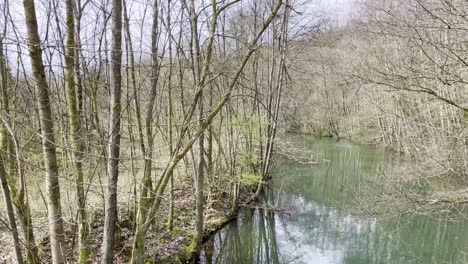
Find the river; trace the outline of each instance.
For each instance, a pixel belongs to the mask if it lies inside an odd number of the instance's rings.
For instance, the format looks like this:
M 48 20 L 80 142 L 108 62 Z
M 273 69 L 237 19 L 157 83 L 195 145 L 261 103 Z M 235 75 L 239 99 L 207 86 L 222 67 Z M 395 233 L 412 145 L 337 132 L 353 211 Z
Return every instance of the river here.
M 316 263 L 320 264 L 335 263 L 363 264 L 372 263 L 468 263 L 468 235 L 468 227 L 463 221 L 453 222 L 443 217 L 412 215 L 398 218 L 380 219 L 352 214 L 352 201 L 364 183 L 378 176 L 379 170 L 389 169 L 396 164 L 394 155 L 377 148 L 329 139 L 321 139 L 304 136 L 291 136 L 289 140 L 296 146 L 312 150 L 320 162 L 316 165 L 302 164 L 292 160 L 282 159 L 276 163 L 273 179 L 265 196 L 266 203 L 285 210 L 276 211 L 260 209 L 242 211 L 238 219 L 217 232 L 205 245 L 201 258 L 201 263 L 249 264 L 254 263 Z

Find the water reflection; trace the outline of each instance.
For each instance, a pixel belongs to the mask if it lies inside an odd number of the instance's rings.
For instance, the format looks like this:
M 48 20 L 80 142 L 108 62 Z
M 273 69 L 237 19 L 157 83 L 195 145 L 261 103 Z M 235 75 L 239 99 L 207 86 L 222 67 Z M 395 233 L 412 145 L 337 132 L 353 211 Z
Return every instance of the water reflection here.
M 346 207 L 363 183 L 376 176 L 378 170 L 391 164 L 383 151 L 367 147 L 331 141 L 297 137 L 296 144 L 305 146 L 320 154 L 320 158 L 330 162 L 322 162 L 317 166 L 302 165 L 285 160 L 280 162 L 276 171 L 276 179 L 264 195 L 265 203 L 282 208 L 290 208 L 285 212 L 275 212 L 263 209 L 248 210 L 241 213 L 239 219 L 219 232 L 205 245 L 201 263 L 357 263 L 462 263 L 464 256 L 463 251 L 468 248 L 468 230 L 464 222 L 452 223 L 446 219 L 421 216 L 411 216 L 403 219 L 380 221 L 370 218 L 356 218 L 347 213 Z
M 271 211 L 260 209 L 246 211 L 241 214 L 239 221 L 235 222 L 228 226 L 206 243 L 205 248 L 205 254 L 204 258 L 207 264 L 216 263 L 282 263 L 278 252 L 276 220 L 275 214 Z

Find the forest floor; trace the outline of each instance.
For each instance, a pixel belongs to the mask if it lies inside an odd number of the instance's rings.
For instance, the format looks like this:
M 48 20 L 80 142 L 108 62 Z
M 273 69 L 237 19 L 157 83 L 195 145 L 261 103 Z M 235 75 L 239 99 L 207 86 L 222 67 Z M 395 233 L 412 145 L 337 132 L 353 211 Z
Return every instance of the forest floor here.
M 169 203 L 163 203 L 160 213 L 156 216 L 155 223 L 147 234 L 146 251 L 155 263 L 182 263 L 186 255 L 187 248 L 190 244 L 195 227 L 195 201 L 193 195 L 193 186 L 188 182 L 179 182 L 174 191 L 174 207 L 173 230 L 169 231 L 166 225 L 169 212 Z M 211 193 L 205 213 L 205 231 L 207 235 L 218 229 L 230 220 L 229 215 L 231 211 L 228 193 L 222 191 L 215 193 Z M 114 263 L 127 263 L 131 255 L 133 239 L 133 215 L 128 208 L 119 208 L 118 234 L 116 244 Z M 98 263 L 100 259 L 104 221 L 101 209 L 90 217 L 92 250 L 94 254 L 92 263 Z M 14 254 L 11 235 L 2 216 L 0 224 L 0 263 L 13 263 Z M 74 225 L 71 225 L 69 219 L 65 219 L 64 225 L 68 247 L 75 249 L 68 254 L 68 258 L 72 263 L 76 260 L 77 238 Z M 39 248 L 40 256 L 43 263 L 50 263 L 50 249 L 47 232 L 37 232 L 36 237 L 36 242 Z M 251 197 L 251 193 L 245 190 L 241 193 L 240 202 L 246 201 Z M 169 201 L 168 190 L 163 200 Z M 47 222 L 43 218 L 40 222 L 44 225 Z

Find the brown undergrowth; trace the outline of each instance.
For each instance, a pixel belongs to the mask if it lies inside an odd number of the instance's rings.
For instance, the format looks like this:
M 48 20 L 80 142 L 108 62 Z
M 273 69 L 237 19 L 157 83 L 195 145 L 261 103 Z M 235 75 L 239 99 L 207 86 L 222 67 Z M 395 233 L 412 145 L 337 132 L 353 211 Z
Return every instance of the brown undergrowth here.
M 187 183 L 182 183 L 174 189 L 174 224 L 172 232 L 166 226 L 169 210 L 169 203 L 165 203 L 160 214 L 155 216 L 154 223 L 147 235 L 146 253 L 148 257 L 147 261 L 151 263 L 186 263 L 190 257 L 186 253 L 186 249 L 190 245 L 195 227 L 195 202 L 191 185 Z M 231 221 L 236 218 L 237 210 L 232 209 L 230 205 L 230 194 L 220 190 L 211 194 L 205 214 L 205 238 L 207 239 L 215 232 Z M 115 237 L 116 245 L 114 263 L 128 263 L 132 251 L 134 217 L 132 208 L 119 208 L 118 230 Z M 101 255 L 102 237 L 104 222 L 103 211 L 94 211 L 90 219 L 91 233 L 90 237 L 93 255 L 92 259 L 93 263 L 99 263 Z M 14 263 L 14 253 L 10 233 L 2 217 L 0 225 L 0 263 Z M 77 259 L 77 238 L 75 226 L 66 218 L 65 230 L 66 234 L 65 240 L 70 250 L 67 255 L 68 260 L 73 264 Z M 36 241 L 39 248 L 41 261 L 46 264 L 51 262 L 50 248 L 47 233 L 42 232 L 41 238 Z M 251 200 L 253 193 L 243 187 L 239 199 L 241 204 Z M 36 221 L 37 222 L 46 223 L 46 220 Z M 165 199 L 170 199 L 167 193 Z

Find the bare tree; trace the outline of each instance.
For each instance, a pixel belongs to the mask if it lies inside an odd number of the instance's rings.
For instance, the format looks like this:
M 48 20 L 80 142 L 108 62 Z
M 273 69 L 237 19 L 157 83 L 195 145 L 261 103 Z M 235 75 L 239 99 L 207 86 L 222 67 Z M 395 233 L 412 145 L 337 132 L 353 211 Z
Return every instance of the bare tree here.
M 108 174 L 107 190 L 105 210 L 104 241 L 102 249 L 102 263 L 113 263 L 115 242 L 114 236 L 116 231 L 117 211 L 117 187 L 119 171 L 119 167 L 121 128 L 121 118 L 122 108 L 121 101 L 122 77 L 121 73 L 122 51 L 122 0 L 112 0 L 112 37 L 113 39 L 111 61 L 110 95 L 109 110 L 109 123 L 108 162 L 107 166 Z
M 46 179 L 48 217 L 49 223 L 50 242 L 52 251 L 52 258 L 54 263 L 65 263 L 66 248 L 63 241 L 64 237 L 62 220 L 60 191 L 54 132 L 54 125 L 49 92 L 49 86 L 47 82 L 42 57 L 42 52 L 37 20 L 34 0 L 25 0 L 23 1 L 28 33 L 28 44 L 31 60 L 31 67 L 35 82 L 36 92 L 38 99 L 39 116 L 41 127 L 41 131 Z
M 67 98 L 71 135 L 73 160 L 76 176 L 76 184 L 78 215 L 79 251 L 78 263 L 88 263 L 90 260 L 91 252 L 88 243 L 88 238 L 89 230 L 87 221 L 86 206 L 86 201 L 83 184 L 84 178 L 83 167 L 82 163 L 84 151 L 83 140 L 80 136 L 82 128 L 76 89 L 75 90 L 76 79 L 75 81 L 76 55 L 79 51 L 75 42 L 76 35 L 75 32 L 74 0 L 67 0 L 66 4 L 67 22 L 67 52 L 65 60 L 66 62 L 66 76 Z

